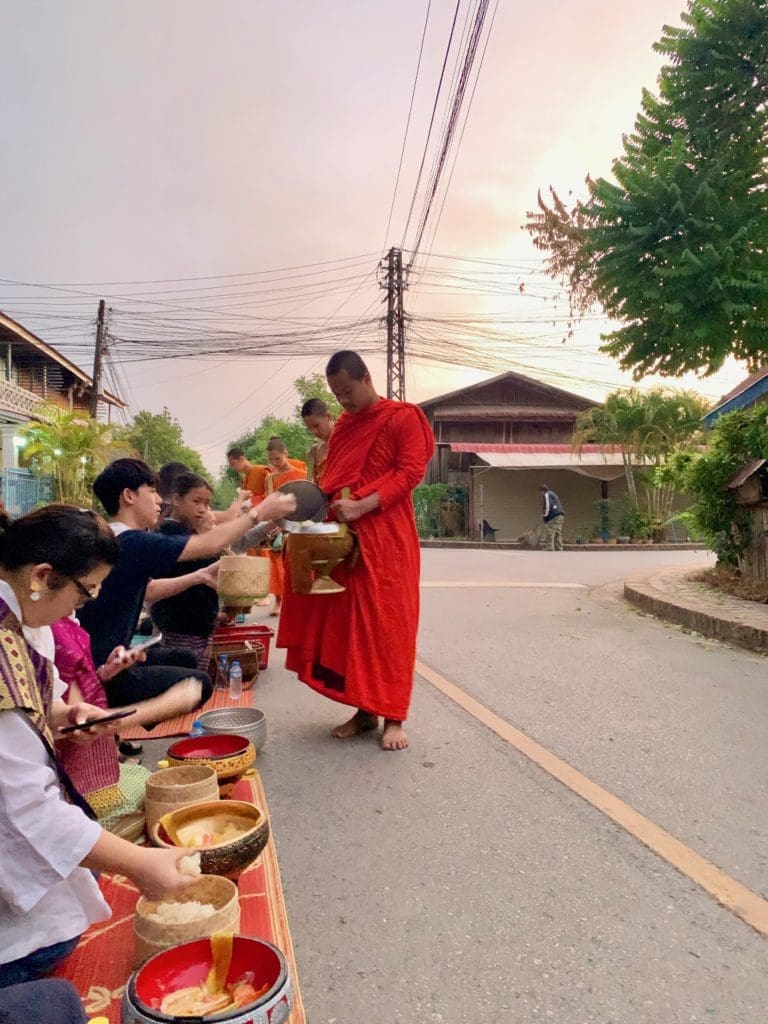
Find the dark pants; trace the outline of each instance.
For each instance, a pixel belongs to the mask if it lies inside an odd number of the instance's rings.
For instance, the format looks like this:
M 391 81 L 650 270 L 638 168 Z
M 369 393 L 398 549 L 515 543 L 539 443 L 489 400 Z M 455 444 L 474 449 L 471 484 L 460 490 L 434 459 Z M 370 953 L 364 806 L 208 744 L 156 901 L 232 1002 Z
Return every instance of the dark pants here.
M 49 973 L 72 953 L 79 940 L 79 936 L 69 940 L 36 950 L 22 958 L 0 965 L 0 989 L 10 986 L 15 986 L 42 978 Z M 28 1020 L 44 1020 L 31 1015 Z M 0 1012 L 0 1022 L 4 1019 Z M 19 1016 L 18 1021 L 26 1019 Z
M 129 667 L 105 684 L 109 707 L 119 707 L 160 695 L 184 679 L 195 678 L 201 682 L 201 699 L 198 708 L 209 699 L 214 690 L 209 675 L 197 669 L 197 660 L 193 652 L 159 645 L 147 650 L 147 662 Z
M 79 995 L 70 983 L 62 979 L 47 979 L 11 986 L 0 990 L 0 1024 L 72 1024 L 86 1024 L 87 1019 Z

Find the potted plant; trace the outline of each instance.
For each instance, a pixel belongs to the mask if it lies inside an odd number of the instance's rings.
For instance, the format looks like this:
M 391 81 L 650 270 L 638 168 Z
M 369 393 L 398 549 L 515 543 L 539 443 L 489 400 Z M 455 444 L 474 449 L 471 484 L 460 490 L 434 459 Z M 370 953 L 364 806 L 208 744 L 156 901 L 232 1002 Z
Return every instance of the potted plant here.
M 598 520 L 596 529 L 598 535 L 603 543 L 608 543 L 611 536 L 611 507 L 608 499 L 599 499 L 593 503 L 597 512 Z
M 666 536 L 666 524 L 661 517 L 653 517 L 650 522 L 650 533 L 651 541 L 657 544 L 664 543 Z

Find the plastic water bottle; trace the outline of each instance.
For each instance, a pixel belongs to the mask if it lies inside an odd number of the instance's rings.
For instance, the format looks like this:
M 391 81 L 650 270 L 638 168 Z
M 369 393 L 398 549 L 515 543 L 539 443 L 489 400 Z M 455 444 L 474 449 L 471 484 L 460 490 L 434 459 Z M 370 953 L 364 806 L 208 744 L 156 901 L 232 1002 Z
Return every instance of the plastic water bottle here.
M 242 695 L 242 685 L 243 681 L 242 670 L 239 661 L 234 660 L 231 665 L 229 675 L 229 695 L 231 700 L 239 700 Z
M 193 723 L 189 734 L 191 738 L 192 737 L 198 737 L 204 735 L 204 727 L 202 721 L 199 719 L 195 719 Z

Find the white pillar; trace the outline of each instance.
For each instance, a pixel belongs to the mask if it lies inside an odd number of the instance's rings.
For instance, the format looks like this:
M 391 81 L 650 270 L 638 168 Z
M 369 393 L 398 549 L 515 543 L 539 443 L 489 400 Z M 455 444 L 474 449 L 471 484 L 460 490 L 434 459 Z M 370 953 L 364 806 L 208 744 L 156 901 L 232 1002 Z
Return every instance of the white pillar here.
M 0 441 L 2 445 L 0 468 L 4 469 L 17 468 L 18 464 L 17 453 L 17 447 L 15 443 L 15 437 L 18 426 L 14 424 L 0 424 Z

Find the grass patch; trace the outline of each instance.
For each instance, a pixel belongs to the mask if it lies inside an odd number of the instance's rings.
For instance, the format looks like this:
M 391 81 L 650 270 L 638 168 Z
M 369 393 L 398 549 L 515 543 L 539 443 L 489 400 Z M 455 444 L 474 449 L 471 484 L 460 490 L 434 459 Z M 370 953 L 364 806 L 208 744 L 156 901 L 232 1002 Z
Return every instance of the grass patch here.
M 768 604 L 768 581 L 757 581 L 743 579 L 737 569 L 727 566 L 719 565 L 694 574 L 690 577 L 693 581 L 701 583 L 713 590 L 744 600 Z

